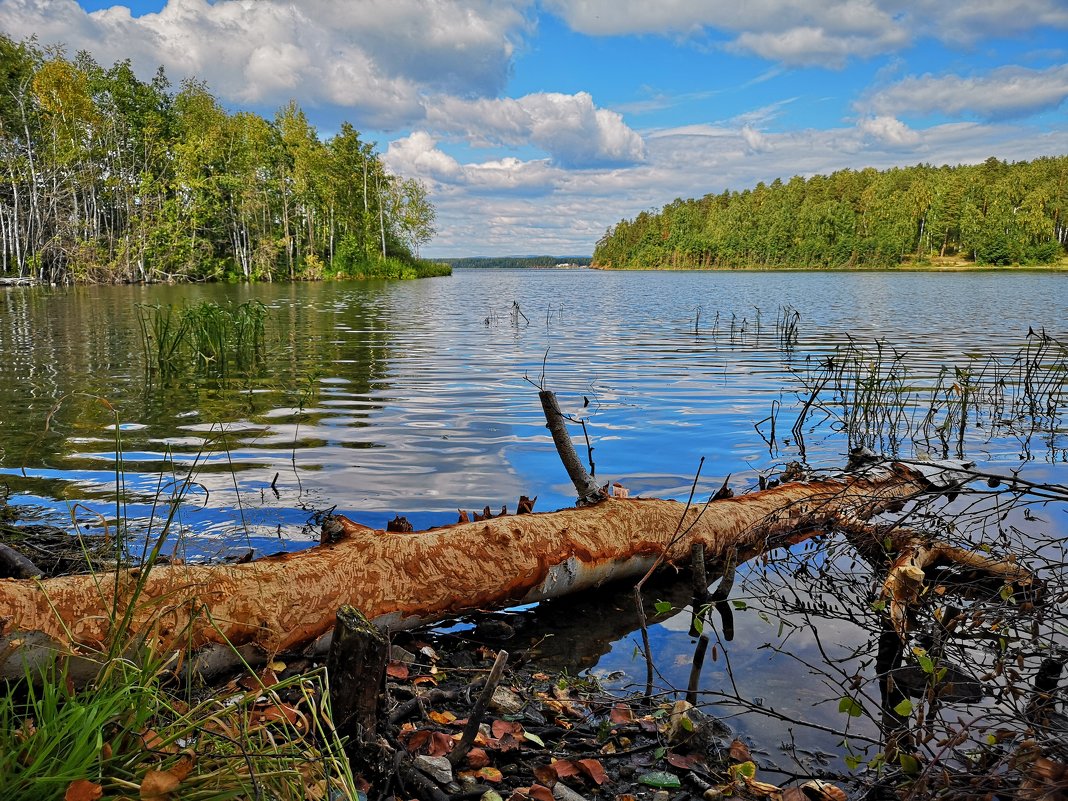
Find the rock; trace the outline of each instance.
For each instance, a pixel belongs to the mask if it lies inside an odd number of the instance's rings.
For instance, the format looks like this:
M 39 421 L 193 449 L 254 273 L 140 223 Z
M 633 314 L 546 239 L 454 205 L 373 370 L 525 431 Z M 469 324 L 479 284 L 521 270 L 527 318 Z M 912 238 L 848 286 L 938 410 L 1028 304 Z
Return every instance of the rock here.
M 416 661 L 416 655 L 397 645 L 391 645 L 390 652 L 390 660 L 394 662 L 398 662 L 406 664 L 414 664 Z
M 452 781 L 452 767 L 447 758 L 443 757 L 436 757 L 424 755 L 419 755 L 414 760 L 414 766 L 440 784 L 446 784 Z
M 518 714 L 524 705 L 523 699 L 513 691 L 503 686 L 498 686 L 494 691 L 493 695 L 489 703 L 489 708 L 496 713 L 500 715 L 511 715 Z

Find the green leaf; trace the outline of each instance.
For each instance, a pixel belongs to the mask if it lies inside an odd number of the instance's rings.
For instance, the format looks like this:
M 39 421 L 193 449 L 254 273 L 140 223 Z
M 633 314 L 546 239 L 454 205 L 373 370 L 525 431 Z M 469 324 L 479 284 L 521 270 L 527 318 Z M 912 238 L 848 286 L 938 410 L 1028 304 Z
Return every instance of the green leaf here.
M 916 757 L 902 752 L 903 753 L 899 753 L 899 762 L 904 772 L 910 775 L 917 775 L 920 771 L 920 764 Z
M 539 736 L 534 734 L 530 732 L 524 731 L 523 734 L 524 738 L 532 742 L 541 747 L 546 747 L 544 742 Z
M 673 606 L 670 602 L 664 601 L 659 601 L 655 603 L 654 608 L 657 614 L 664 614 L 672 610 Z
M 755 763 L 751 761 L 744 762 L 731 765 L 728 770 L 732 780 L 744 777 L 750 779 L 755 778 L 757 770 Z
M 694 730 L 694 723 L 690 718 L 683 716 L 679 721 L 679 725 L 684 731 L 691 732 Z
M 863 761 L 860 756 L 849 754 L 847 754 L 844 758 L 845 763 L 850 770 L 856 770 L 861 765 Z
M 852 717 L 858 717 L 863 715 L 863 708 L 853 697 L 845 696 L 839 700 L 839 711 L 847 714 Z
M 694 630 L 699 634 L 697 635 L 703 634 L 704 622 L 701 617 L 696 617 L 693 622 Z
M 885 600 L 880 599 L 873 602 L 871 606 L 872 610 L 878 612 L 882 612 L 886 610 L 887 605 Z
M 653 756 L 655 761 L 663 759 L 667 752 L 666 747 L 658 747 L 654 752 Z
M 905 698 L 894 707 L 894 712 L 901 717 L 907 717 L 911 715 L 913 710 L 913 705 L 911 700 Z
M 658 789 L 677 789 L 681 788 L 681 782 L 679 778 L 673 774 L 662 771 L 652 771 L 642 775 L 636 780 L 641 784 Z
M 933 675 L 935 671 L 934 662 L 924 649 L 920 648 L 914 648 L 913 652 L 917 658 L 919 664 L 922 670 L 929 675 Z
M 737 611 L 743 611 L 747 609 L 747 603 L 742 600 L 733 600 L 732 604 Z

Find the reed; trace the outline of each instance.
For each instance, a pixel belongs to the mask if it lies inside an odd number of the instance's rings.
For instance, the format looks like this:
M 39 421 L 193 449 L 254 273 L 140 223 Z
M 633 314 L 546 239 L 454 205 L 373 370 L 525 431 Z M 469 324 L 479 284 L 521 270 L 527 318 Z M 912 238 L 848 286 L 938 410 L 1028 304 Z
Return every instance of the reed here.
M 176 309 L 172 306 L 138 304 L 137 311 L 147 372 L 166 378 L 177 374 L 183 367 L 192 366 L 218 373 L 226 373 L 232 366 L 244 370 L 255 365 L 263 352 L 266 338 L 266 321 L 270 313 L 260 301 L 251 300 L 237 306 L 223 305 L 208 301 Z
M 1041 437 L 1052 453 L 1058 452 L 1068 401 L 1068 346 L 1043 332 L 1029 332 L 1022 347 L 1010 358 L 977 355 L 969 357 L 964 364 L 942 366 L 932 375 L 909 365 L 906 354 L 881 340 L 865 345 L 851 338 L 818 365 L 795 374 L 803 388 L 797 395 L 804 401 L 793 429 L 799 447 L 804 448 L 804 435 L 828 425 L 833 432 L 846 435 L 850 448 L 865 447 L 895 457 L 914 450 L 942 458 L 964 458 L 969 438 L 1015 437 L 1026 454 L 1034 437 Z

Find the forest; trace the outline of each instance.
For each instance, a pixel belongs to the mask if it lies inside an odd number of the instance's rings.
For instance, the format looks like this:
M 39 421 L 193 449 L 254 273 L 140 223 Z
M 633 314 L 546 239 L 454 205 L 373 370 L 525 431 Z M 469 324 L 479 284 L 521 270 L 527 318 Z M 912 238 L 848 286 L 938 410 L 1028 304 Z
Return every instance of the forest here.
M 312 280 L 330 277 L 409 277 L 448 273 L 448 267 L 418 260 L 419 247 L 433 236 L 435 213 L 422 183 L 389 175 L 374 148 L 347 122 L 325 141 L 294 101 L 268 119 L 249 112 L 228 113 L 204 83 L 189 79 L 174 91 L 161 67 L 149 82 L 137 78 L 128 60 L 105 69 L 83 51 L 75 56 L 0 36 L 0 278 L 69 283 L 229 280 Z
M 757 184 L 755 188 L 707 195 L 699 199 L 677 199 L 657 211 L 645 211 L 610 228 L 597 244 L 593 265 L 608 268 L 725 269 L 754 268 L 860 268 L 883 269 L 926 264 L 1029 265 L 1054 264 L 1065 257 L 1068 244 L 1068 155 L 1010 164 L 992 157 L 979 165 L 850 170 Z

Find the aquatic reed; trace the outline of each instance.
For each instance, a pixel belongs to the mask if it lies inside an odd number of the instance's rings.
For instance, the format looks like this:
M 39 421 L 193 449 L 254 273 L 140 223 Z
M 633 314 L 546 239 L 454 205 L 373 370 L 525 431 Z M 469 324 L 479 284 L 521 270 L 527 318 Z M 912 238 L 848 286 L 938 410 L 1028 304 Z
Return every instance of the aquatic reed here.
M 236 306 L 230 304 L 222 305 L 208 301 L 176 309 L 172 306 L 137 304 L 137 311 L 147 372 L 166 378 L 174 375 L 190 364 L 212 372 L 225 373 L 234 365 L 238 369 L 249 369 L 262 354 L 265 343 L 265 323 L 270 313 L 259 300 L 250 300 Z

